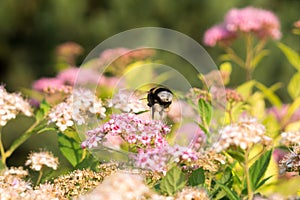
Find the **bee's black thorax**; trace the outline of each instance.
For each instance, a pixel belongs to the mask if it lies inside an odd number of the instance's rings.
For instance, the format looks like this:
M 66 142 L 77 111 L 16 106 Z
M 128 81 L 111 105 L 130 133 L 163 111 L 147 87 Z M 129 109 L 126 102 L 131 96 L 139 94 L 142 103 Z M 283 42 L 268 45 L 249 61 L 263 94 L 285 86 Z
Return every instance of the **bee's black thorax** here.
M 173 94 L 169 89 L 161 87 L 154 87 L 156 88 L 152 88 L 148 93 L 147 97 L 148 103 L 147 105 L 150 107 L 151 107 L 155 104 L 158 104 L 164 107 L 164 108 L 168 108 L 172 102 L 172 100 L 168 101 L 165 101 L 160 98 L 158 94 L 161 92 L 167 92 L 171 94 Z

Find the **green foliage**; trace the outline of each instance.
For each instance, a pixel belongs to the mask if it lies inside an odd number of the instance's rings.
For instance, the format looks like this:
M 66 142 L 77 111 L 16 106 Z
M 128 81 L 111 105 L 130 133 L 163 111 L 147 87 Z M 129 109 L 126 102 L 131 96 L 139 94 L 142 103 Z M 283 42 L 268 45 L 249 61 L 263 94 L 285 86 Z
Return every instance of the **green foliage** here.
M 205 181 L 205 177 L 204 170 L 201 168 L 197 168 L 199 169 L 194 170 L 191 174 L 188 180 L 188 184 L 192 186 L 195 186 L 203 184 Z
M 185 187 L 187 181 L 186 180 L 186 175 L 182 172 L 180 168 L 176 166 L 174 166 L 167 172 L 166 176 L 163 177 L 160 184 L 160 192 L 164 194 L 171 195 L 178 191 L 184 187 Z
M 290 81 L 288 85 L 288 92 L 290 96 L 294 99 L 295 99 L 300 96 L 300 86 L 299 88 L 300 80 L 300 72 L 299 72 L 295 74 L 294 74 Z
M 71 164 L 74 167 L 80 163 L 81 162 L 82 162 L 83 155 L 83 151 L 78 141 L 73 138 L 75 137 L 69 137 L 63 133 L 59 132 L 58 135 L 58 140 L 59 148 L 61 152 L 64 156 Z
M 300 55 L 298 53 L 288 46 L 282 43 L 279 43 L 277 44 L 278 46 L 285 55 L 292 66 L 299 71 L 300 71 Z
M 250 175 L 251 185 L 252 189 L 255 191 L 267 180 L 270 178 L 264 179 L 262 179 L 267 169 L 271 159 L 272 154 L 272 150 L 270 150 L 266 152 L 250 167 L 249 171 Z
M 208 102 L 201 98 L 200 98 L 198 102 L 198 109 L 202 125 L 201 123 L 200 125 L 201 129 L 206 133 L 210 132 L 208 127 L 211 121 L 213 109 L 212 110 L 212 105 Z

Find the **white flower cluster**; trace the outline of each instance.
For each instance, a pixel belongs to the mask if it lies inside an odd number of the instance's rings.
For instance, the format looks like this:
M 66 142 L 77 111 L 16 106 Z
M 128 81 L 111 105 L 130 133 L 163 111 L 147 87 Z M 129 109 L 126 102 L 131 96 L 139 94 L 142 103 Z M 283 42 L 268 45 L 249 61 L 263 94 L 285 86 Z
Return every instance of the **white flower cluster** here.
M 73 94 L 64 101 L 57 105 L 52 109 L 48 115 L 50 123 L 55 123 L 58 128 L 62 131 L 65 131 L 69 127 L 73 126 L 75 122 L 81 125 L 86 123 L 88 119 L 94 115 L 99 115 L 101 119 L 106 117 L 105 113 L 106 109 L 102 104 L 101 99 L 97 98 L 91 91 L 83 89 L 77 89 L 73 91 Z
M 300 131 L 295 131 L 297 132 L 283 132 L 281 135 L 282 139 L 281 142 L 286 145 L 289 146 L 300 146 Z
M 127 113 L 137 113 L 145 111 L 149 109 L 144 102 L 143 102 L 138 99 L 133 95 L 129 93 L 131 92 L 125 91 L 119 91 L 110 101 L 109 99 L 108 106 L 109 107 L 113 107 Z
M 8 121 L 15 118 L 19 113 L 22 113 L 27 116 L 31 116 L 32 114 L 30 105 L 20 94 L 16 93 L 8 93 L 2 84 L 1 86 L 0 84 L 0 126 L 5 126 Z
M 45 166 L 46 166 L 55 170 L 57 169 L 59 163 L 58 158 L 54 157 L 54 156 L 51 152 L 45 151 L 41 151 L 43 152 L 32 152 L 28 157 L 28 159 L 25 164 L 26 166 L 30 165 L 30 168 L 36 171 L 40 171 L 44 165 Z
M 251 148 L 254 144 L 259 143 L 266 145 L 270 143 L 271 139 L 271 138 L 265 135 L 265 128 L 262 124 L 258 123 L 256 119 L 254 118 L 242 118 L 238 123 L 234 123 L 226 126 L 219 131 L 220 136 L 218 141 L 214 144 L 214 149 L 218 152 L 220 152 L 229 148 L 232 146 L 239 147 L 245 150 Z
M 106 111 L 105 107 L 103 107 L 101 100 L 102 99 L 97 98 L 90 90 L 82 89 L 77 89 L 73 91 L 73 95 L 72 97 L 73 101 L 72 106 L 73 104 L 73 111 L 72 118 L 80 125 L 85 124 L 87 119 L 93 115 L 95 114 L 97 115 L 101 117 L 99 118 L 105 118 L 106 116 L 105 111 Z

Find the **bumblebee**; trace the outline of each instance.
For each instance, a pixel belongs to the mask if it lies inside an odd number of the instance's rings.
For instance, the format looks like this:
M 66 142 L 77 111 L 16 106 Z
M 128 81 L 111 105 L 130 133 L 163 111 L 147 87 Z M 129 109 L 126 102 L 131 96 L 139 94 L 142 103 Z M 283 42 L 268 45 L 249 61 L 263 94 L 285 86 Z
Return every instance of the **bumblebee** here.
M 167 88 L 161 87 L 155 87 L 149 90 L 147 97 L 148 105 L 151 109 L 152 119 L 162 120 L 166 117 L 166 113 L 168 110 L 170 105 L 171 105 L 173 97 L 173 95 L 172 91 Z

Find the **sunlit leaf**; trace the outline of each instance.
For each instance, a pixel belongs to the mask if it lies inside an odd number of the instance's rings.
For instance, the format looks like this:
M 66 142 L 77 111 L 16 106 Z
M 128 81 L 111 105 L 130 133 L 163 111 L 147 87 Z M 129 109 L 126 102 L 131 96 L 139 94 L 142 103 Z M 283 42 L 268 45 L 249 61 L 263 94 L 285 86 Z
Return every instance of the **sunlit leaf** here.
M 74 167 L 81 162 L 83 151 L 79 143 L 75 140 L 74 139 L 67 136 L 62 133 L 58 133 L 58 140 L 59 148 L 62 153 L 64 156 L 72 165 Z
M 198 108 L 201 119 L 204 124 L 209 125 L 212 117 L 212 105 L 204 100 L 204 99 L 200 98 L 202 99 L 199 99 L 198 104 Z
M 277 44 L 278 46 L 285 55 L 292 66 L 294 66 L 299 72 L 300 70 L 300 55 L 295 51 L 288 46 L 282 43 L 279 43 Z
M 287 88 L 288 90 L 289 95 L 294 99 L 300 96 L 300 72 L 299 72 L 294 75 L 293 76 L 290 81 Z
M 240 199 L 236 192 L 227 186 L 221 183 L 217 182 L 218 186 L 226 193 L 226 197 L 231 200 L 240 200 Z
M 236 89 L 239 94 L 241 94 L 246 100 L 252 93 L 253 87 L 254 87 L 256 82 L 253 80 L 246 82 L 241 85 Z
M 165 177 L 162 178 L 160 185 L 160 189 L 162 193 L 166 194 L 171 195 L 178 191 L 184 187 L 187 181 L 186 180 L 185 175 L 181 170 L 179 167 L 175 166 L 168 171 Z
M 250 177 L 252 188 L 254 191 L 258 189 L 261 185 L 260 182 L 266 171 L 270 162 L 272 154 L 272 150 L 268 150 L 270 151 L 265 152 L 249 169 Z
M 273 89 L 280 87 L 279 85 L 275 85 L 271 88 L 267 88 L 266 86 L 261 83 L 257 81 L 256 82 L 256 87 L 263 92 L 264 95 L 266 99 L 268 99 L 272 105 L 277 106 L 281 106 L 282 103 L 281 102 L 280 98 L 275 94 Z
M 254 70 L 259 63 L 265 56 L 269 54 L 269 50 L 263 50 L 253 58 L 252 65 L 252 67 Z

